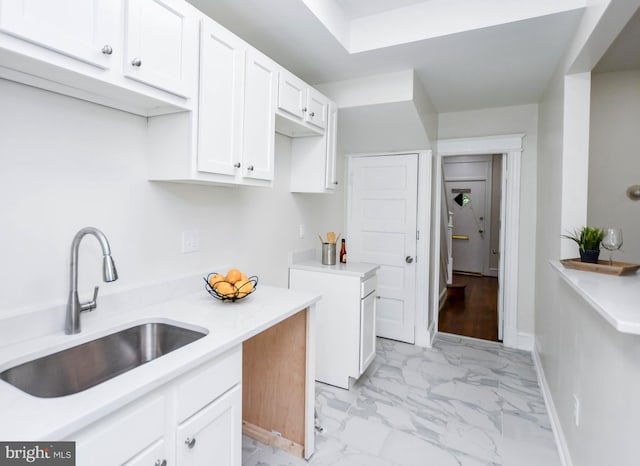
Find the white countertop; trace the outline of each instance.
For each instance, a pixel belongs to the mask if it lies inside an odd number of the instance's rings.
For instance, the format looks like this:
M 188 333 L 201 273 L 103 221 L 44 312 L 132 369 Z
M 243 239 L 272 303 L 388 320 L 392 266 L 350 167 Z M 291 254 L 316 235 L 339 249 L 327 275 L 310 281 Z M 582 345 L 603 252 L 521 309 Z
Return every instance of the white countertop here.
M 188 293 L 166 301 L 121 312 L 99 306 L 97 310 L 81 317 L 82 333 L 70 336 L 60 331 L 41 337 L 26 340 L 0 348 L 0 372 L 19 363 L 89 341 L 125 328 L 149 321 L 174 323 L 192 329 L 205 328 L 209 333 L 205 337 L 119 376 L 77 394 L 56 398 L 38 398 L 27 394 L 5 382 L 0 380 L 0 440 L 55 440 L 64 438 L 94 421 L 220 354 L 316 302 L 320 298 L 317 294 L 260 285 L 252 295 L 234 303 L 217 301 L 203 290 Z
M 289 265 L 291 269 L 295 269 L 313 271 L 317 271 L 338 274 L 356 276 L 363 278 L 367 278 L 373 274 L 380 266 L 375 264 L 363 263 L 355 263 L 349 262 L 345 264 L 341 263 L 337 263 L 334 265 L 323 265 L 320 261 L 311 259 Z
M 289 265 L 290 269 L 305 270 L 315 272 L 322 272 L 360 277 L 362 279 L 366 279 L 373 275 L 380 267 L 380 265 L 368 263 L 348 262 L 345 264 L 337 262 L 335 265 L 323 265 L 316 253 L 314 249 L 310 249 L 290 253 Z
M 608 322 L 617 330 L 624 333 L 640 335 L 640 276 L 636 274 L 623 276 L 617 276 L 565 268 L 559 261 L 554 260 L 550 263 L 560 274 L 563 279 L 581 296 Z

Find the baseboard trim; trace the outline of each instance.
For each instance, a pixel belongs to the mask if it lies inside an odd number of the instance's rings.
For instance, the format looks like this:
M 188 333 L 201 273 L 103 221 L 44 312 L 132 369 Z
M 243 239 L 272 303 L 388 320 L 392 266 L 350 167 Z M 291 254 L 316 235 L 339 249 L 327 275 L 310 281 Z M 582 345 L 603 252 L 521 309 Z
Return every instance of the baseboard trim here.
M 518 332 L 517 343 L 517 348 L 523 350 L 533 352 L 535 339 L 533 334 L 522 332 Z
M 448 290 L 446 286 L 440 293 L 439 296 L 439 310 L 440 312 L 446 303 L 447 299 L 447 296 Z
M 558 415 L 542 365 L 537 346 L 534 340 L 532 355 L 542 393 L 550 420 L 562 466 L 573 466 L 570 454 Z

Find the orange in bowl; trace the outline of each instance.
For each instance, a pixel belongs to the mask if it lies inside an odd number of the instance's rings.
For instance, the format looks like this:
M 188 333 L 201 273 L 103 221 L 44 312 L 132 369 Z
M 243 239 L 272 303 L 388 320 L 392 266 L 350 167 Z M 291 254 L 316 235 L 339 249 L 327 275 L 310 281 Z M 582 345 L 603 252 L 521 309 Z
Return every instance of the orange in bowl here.
M 247 279 L 245 280 L 240 280 L 234 285 L 237 290 L 237 294 L 238 298 L 240 298 L 244 297 L 252 291 L 253 291 L 254 287 L 253 283 L 249 280 Z
M 214 288 L 217 283 L 225 280 L 225 278 L 223 275 L 216 273 L 217 274 L 213 274 L 208 278 L 208 282 L 211 287 Z
M 240 280 L 241 280 L 242 276 L 242 272 L 241 272 L 237 269 L 234 268 L 229 270 L 226 276 L 226 281 L 232 284 L 234 284 Z
M 218 294 L 223 297 L 232 297 L 235 295 L 236 289 L 232 284 L 225 281 L 218 281 L 213 287 Z

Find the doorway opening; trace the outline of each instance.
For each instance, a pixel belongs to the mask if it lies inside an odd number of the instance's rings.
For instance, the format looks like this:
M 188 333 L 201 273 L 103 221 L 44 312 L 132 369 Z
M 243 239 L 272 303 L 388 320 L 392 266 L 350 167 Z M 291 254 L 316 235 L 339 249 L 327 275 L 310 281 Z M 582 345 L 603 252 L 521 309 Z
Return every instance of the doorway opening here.
M 451 249 L 446 243 L 448 218 L 446 205 L 444 205 L 445 191 L 443 179 L 443 160 L 448 157 L 464 155 L 485 155 L 502 154 L 501 190 L 502 194 L 500 213 L 501 220 L 498 261 L 498 338 L 507 347 L 526 349 L 528 341 L 525 334 L 520 338 L 517 328 L 519 268 L 519 220 L 520 198 L 521 166 L 524 133 L 493 136 L 439 140 L 434 168 L 433 205 L 433 225 L 431 246 L 434 253 L 431 260 L 431 307 L 435 313 L 430 321 L 434 331 L 430 334 L 435 336 L 438 332 L 440 306 L 447 291 L 447 281 L 449 274 L 447 249 Z
M 448 231 L 449 238 L 440 238 L 450 244 L 447 284 L 447 292 L 439 313 L 438 331 L 493 341 L 502 341 L 499 333 L 498 290 L 499 253 L 500 249 L 502 154 L 470 155 L 445 157 L 442 164 L 444 198 L 449 220 Z

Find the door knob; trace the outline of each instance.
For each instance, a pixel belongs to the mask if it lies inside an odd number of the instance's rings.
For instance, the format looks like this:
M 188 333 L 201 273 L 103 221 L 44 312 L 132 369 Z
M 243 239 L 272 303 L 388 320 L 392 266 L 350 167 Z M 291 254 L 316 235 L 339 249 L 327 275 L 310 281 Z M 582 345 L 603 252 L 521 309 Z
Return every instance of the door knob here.
M 414 259 L 412 256 L 406 256 L 405 261 L 405 262 L 409 264 L 413 263 Z

